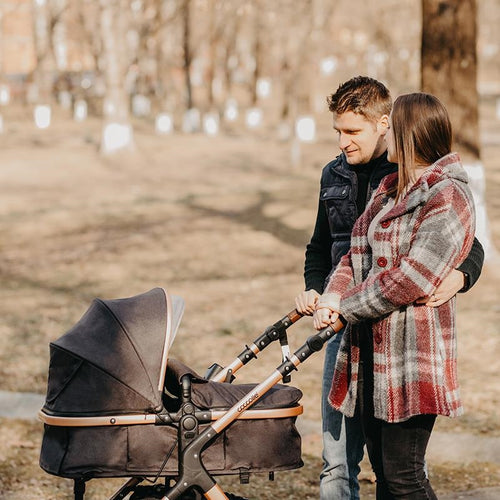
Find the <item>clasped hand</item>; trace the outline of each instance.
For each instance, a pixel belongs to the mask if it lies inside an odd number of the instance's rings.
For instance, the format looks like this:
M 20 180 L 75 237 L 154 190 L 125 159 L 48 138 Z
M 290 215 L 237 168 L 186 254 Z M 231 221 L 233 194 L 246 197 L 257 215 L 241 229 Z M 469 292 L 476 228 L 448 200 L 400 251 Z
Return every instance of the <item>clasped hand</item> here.
M 333 325 L 338 318 L 340 313 L 340 295 L 332 293 L 328 293 L 320 296 L 317 302 L 313 317 L 313 324 L 316 330 L 320 330 L 330 325 Z

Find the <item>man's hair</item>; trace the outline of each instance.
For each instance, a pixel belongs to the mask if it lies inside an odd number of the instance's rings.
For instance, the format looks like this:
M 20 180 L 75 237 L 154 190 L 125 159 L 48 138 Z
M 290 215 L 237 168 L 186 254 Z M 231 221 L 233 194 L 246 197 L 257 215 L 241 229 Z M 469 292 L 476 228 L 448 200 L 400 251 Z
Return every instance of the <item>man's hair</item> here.
M 392 101 L 390 93 L 387 87 L 380 82 L 372 78 L 364 76 L 357 76 L 347 81 L 339 86 L 335 93 L 327 97 L 327 102 L 330 112 L 337 114 L 341 114 L 349 111 L 364 116 L 367 120 L 376 121 L 383 115 L 389 115 L 392 105 Z
M 394 140 L 395 153 L 399 167 L 398 184 L 396 197 L 398 200 L 404 190 L 414 178 L 414 171 L 417 165 L 430 165 L 451 152 L 452 140 L 452 129 L 449 115 L 445 107 L 438 98 L 430 94 L 420 92 L 401 95 L 395 100 L 391 117 L 391 123 Z

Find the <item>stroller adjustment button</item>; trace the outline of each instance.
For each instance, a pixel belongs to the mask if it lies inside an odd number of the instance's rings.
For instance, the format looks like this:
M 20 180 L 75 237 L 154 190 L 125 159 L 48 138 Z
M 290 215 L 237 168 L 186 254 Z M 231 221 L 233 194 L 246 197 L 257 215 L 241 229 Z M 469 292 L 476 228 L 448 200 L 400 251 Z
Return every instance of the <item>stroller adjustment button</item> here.
M 192 414 L 194 413 L 194 409 L 193 405 L 189 404 L 185 404 L 183 409 L 185 414 Z
M 197 422 L 195 418 L 193 417 L 186 417 L 183 422 L 183 426 L 186 430 L 190 431 L 196 428 Z

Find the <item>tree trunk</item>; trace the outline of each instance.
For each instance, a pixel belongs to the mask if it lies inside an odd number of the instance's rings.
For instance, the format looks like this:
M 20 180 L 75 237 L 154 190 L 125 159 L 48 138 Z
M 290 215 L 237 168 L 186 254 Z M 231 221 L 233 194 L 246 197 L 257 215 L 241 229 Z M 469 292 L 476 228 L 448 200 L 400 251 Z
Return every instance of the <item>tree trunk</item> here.
M 128 11 L 126 3 L 122 0 L 100 0 L 101 10 L 101 31 L 102 43 L 105 66 L 104 73 L 106 88 L 104 103 L 104 119 L 101 146 L 101 152 L 107 154 L 121 150 L 134 148 L 133 135 L 129 117 L 129 107 L 127 94 L 124 86 L 125 74 L 126 49 L 124 24 Z
M 478 110 L 476 37 L 476 0 L 422 0 L 423 23 L 421 53 L 421 87 L 423 91 L 433 94 L 440 98 L 448 109 L 453 126 L 455 146 L 466 160 L 478 160 L 480 156 Z
M 479 100 L 477 88 L 477 54 L 476 50 L 477 30 L 477 9 L 476 0 L 422 0 L 422 12 L 423 20 L 421 54 L 421 89 L 440 98 L 448 109 L 452 123 L 454 135 L 454 149 L 460 154 L 469 177 L 470 186 L 474 195 L 476 210 L 476 235 L 483 245 L 486 257 L 491 258 L 496 253 L 491 240 L 485 202 L 485 181 L 484 168 L 480 160 L 479 107 Z
M 56 71 L 56 65 L 51 45 L 52 35 L 50 31 L 52 26 L 49 8 L 47 1 L 39 2 L 33 0 L 34 39 L 36 59 L 36 65 L 33 72 L 33 78 L 34 90 L 32 99 L 37 103 L 49 104 L 52 100 L 52 89 Z
M 233 95 L 233 71 L 230 67 L 230 60 L 236 51 L 236 42 L 240 32 L 240 17 L 235 11 L 228 34 L 224 38 L 224 50 L 223 77 L 225 85 L 225 100 Z
M 156 0 L 155 5 L 155 16 L 154 23 L 157 27 L 156 34 L 155 59 L 155 74 L 154 76 L 156 80 L 154 87 L 154 94 L 155 108 L 160 111 L 164 111 L 166 97 L 167 93 L 166 89 L 167 83 L 165 79 L 167 72 L 163 46 L 164 28 L 164 20 L 162 4 L 162 0 Z
M 186 101 L 186 109 L 189 110 L 193 107 L 193 98 L 191 78 L 190 72 L 191 68 L 192 58 L 190 40 L 190 4 L 191 0 L 183 0 L 181 12 L 183 23 L 183 45 L 184 67 L 185 79 Z
M 252 107 L 256 106 L 258 98 L 257 93 L 257 84 L 260 77 L 262 58 L 261 31 L 261 11 L 262 7 L 259 0 L 254 0 L 253 37 L 254 35 L 253 46 L 254 67 L 252 73 L 250 95 L 250 103 Z

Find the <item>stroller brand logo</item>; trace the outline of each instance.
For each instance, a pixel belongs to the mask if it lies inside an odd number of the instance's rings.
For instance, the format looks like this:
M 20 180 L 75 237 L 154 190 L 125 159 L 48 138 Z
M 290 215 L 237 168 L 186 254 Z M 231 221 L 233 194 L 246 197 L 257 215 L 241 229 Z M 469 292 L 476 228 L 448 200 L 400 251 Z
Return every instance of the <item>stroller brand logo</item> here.
M 237 411 L 240 412 L 244 411 L 244 409 L 248 407 L 254 401 L 259 397 L 259 395 L 256 391 L 256 393 L 252 394 L 247 400 L 240 405 L 238 406 Z

